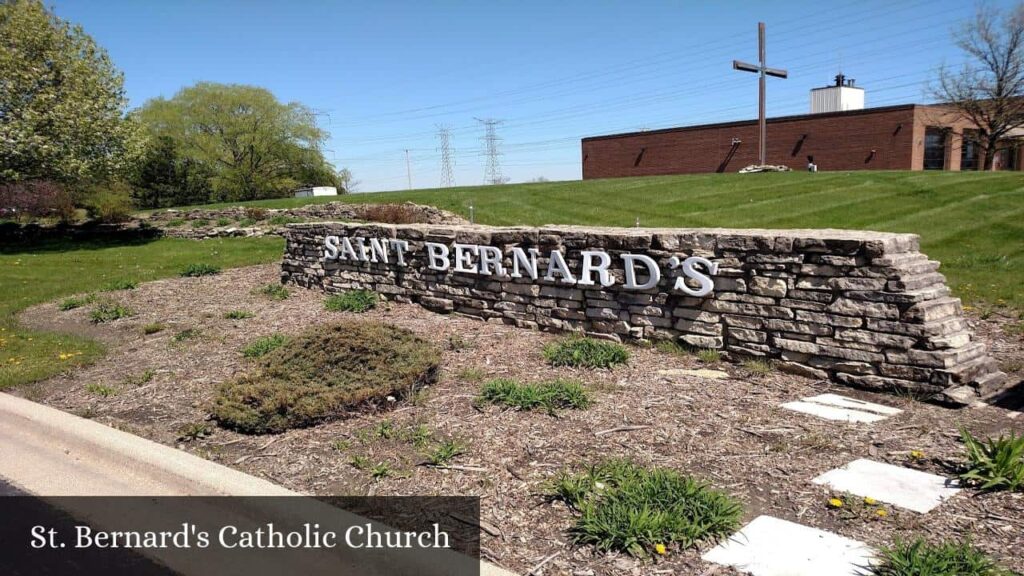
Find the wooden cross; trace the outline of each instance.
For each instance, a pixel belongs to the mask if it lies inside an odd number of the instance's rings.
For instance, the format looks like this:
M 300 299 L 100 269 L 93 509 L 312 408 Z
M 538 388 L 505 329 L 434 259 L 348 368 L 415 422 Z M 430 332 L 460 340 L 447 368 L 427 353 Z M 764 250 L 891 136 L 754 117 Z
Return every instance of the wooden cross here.
M 785 79 L 789 76 L 786 70 L 770 68 L 766 65 L 765 48 L 765 26 L 764 22 L 758 22 L 758 43 L 759 61 L 757 65 L 747 63 L 737 60 L 733 60 L 733 69 L 738 70 L 759 73 L 759 164 L 763 166 L 766 162 L 766 75 Z

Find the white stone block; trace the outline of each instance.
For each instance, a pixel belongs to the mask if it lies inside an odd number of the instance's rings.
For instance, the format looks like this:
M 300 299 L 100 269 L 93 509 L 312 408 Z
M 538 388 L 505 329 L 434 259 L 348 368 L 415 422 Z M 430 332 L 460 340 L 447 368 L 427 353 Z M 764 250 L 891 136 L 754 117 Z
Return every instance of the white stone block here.
M 858 459 L 841 468 L 830 471 L 814 479 L 814 483 L 828 486 L 838 491 L 847 492 L 864 497 L 869 497 L 902 508 L 921 513 L 927 513 L 961 490 L 957 482 L 944 477 L 912 469 L 864 459 Z
M 848 408 L 876 413 L 888 416 L 900 414 L 902 410 L 892 407 L 835 394 L 828 393 L 816 396 L 803 398 L 802 401 L 844 408 Z
M 738 532 L 703 556 L 706 561 L 729 566 L 756 576 L 862 576 L 868 573 L 868 568 L 874 557 L 874 551 L 861 542 L 829 532 L 768 516 L 759 516 Z
M 819 417 L 831 420 L 855 423 L 872 423 L 884 420 L 886 416 L 870 412 L 848 408 L 832 406 L 810 402 L 800 401 L 796 401 L 783 404 L 781 406 L 786 409 Z

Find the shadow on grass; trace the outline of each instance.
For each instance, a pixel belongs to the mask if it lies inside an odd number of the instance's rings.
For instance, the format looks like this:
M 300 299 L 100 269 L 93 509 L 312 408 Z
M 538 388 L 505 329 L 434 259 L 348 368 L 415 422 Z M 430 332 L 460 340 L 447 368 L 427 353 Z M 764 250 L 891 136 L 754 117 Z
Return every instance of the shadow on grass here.
M 98 224 L 42 226 L 35 224 L 21 224 L 6 222 L 0 224 L 0 254 L 9 254 L 51 252 L 62 252 L 70 250 L 90 250 L 116 247 L 145 245 L 162 237 L 161 230 L 150 227 L 126 227 L 118 225 Z

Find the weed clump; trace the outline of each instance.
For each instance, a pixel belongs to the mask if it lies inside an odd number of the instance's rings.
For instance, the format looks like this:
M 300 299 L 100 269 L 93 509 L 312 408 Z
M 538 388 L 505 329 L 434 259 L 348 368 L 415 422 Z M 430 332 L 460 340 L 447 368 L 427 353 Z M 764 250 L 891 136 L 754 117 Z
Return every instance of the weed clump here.
M 200 277 L 204 276 L 215 275 L 220 272 L 220 268 L 216 266 L 204 263 L 194 263 L 187 266 L 180 272 L 180 276 L 185 277 Z
M 932 544 L 919 538 L 912 541 L 897 541 L 894 546 L 882 549 L 879 563 L 871 567 L 871 574 L 878 576 L 1011 576 L 1015 574 L 1001 567 L 983 552 L 966 541 Z
M 261 357 L 252 373 L 222 384 L 214 401 L 213 415 L 220 425 L 245 433 L 273 433 L 292 428 L 309 426 L 342 416 L 361 407 L 383 404 L 389 395 L 399 399 L 435 380 L 440 360 L 439 351 L 409 331 L 386 324 L 366 322 L 346 322 L 329 326 L 319 326 L 289 340 Z
M 532 384 L 524 384 L 508 379 L 495 379 L 484 384 L 481 391 L 481 400 L 527 411 L 541 407 L 551 413 L 558 409 L 586 409 L 591 403 L 590 394 L 579 382 L 564 380 L 557 380 Z
M 282 284 L 268 284 L 264 286 L 253 290 L 251 294 L 264 296 L 274 301 L 283 301 L 289 297 L 289 292 Z
M 543 350 L 543 354 L 548 363 L 554 366 L 567 366 L 597 368 L 609 368 L 619 364 L 624 364 L 628 361 L 629 353 L 622 345 L 610 342 L 585 337 L 573 336 L 545 346 Z
M 366 290 L 355 290 L 327 297 L 324 302 L 325 308 L 329 311 L 342 311 L 362 313 L 367 311 L 376 307 L 378 302 L 378 297 L 376 293 Z
M 648 469 L 624 460 L 610 460 L 594 466 L 579 474 L 564 473 L 554 480 L 550 496 L 552 500 L 562 500 L 579 514 L 569 534 L 576 544 L 594 546 L 600 552 L 619 551 L 638 557 L 647 557 L 653 552 L 663 554 L 667 546 L 675 544 L 681 549 L 693 547 L 706 540 L 720 538 L 732 533 L 738 526 L 742 513 L 742 505 L 728 494 L 713 489 L 701 482 L 670 469 Z
M 93 323 L 104 323 L 128 317 L 134 316 L 134 311 L 122 305 L 109 302 L 102 302 L 90 314 L 90 318 Z
M 969 485 L 976 486 L 985 491 L 1011 490 L 1009 491 L 1024 490 L 1024 434 L 1018 436 L 1012 433 L 1007 437 L 1001 436 L 997 439 L 989 438 L 983 441 L 976 438 L 965 429 L 961 428 L 961 436 L 965 446 L 968 462 L 965 471 L 960 474 L 960 479 Z
M 248 346 L 242 350 L 243 354 L 246 358 L 259 358 L 280 347 L 287 341 L 287 337 L 281 334 L 273 334 L 268 336 L 257 339 Z

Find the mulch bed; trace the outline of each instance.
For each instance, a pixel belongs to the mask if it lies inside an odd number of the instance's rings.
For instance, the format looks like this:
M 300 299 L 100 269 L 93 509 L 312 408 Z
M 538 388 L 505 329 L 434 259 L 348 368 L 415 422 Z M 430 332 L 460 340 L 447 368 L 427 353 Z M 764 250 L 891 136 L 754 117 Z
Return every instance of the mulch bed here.
M 660 369 L 708 367 L 693 357 L 632 346 L 629 365 L 611 370 L 583 370 L 548 367 L 541 356 L 541 347 L 559 336 L 428 312 L 415 305 L 387 304 L 362 315 L 326 312 L 318 292 L 294 288 L 289 299 L 277 302 L 250 294 L 251 289 L 279 281 L 279 267 L 270 265 L 226 271 L 218 276 L 155 281 L 134 290 L 104 294 L 138 312 L 134 317 L 100 325 L 89 325 L 88 308 L 60 312 L 53 302 L 24 311 L 20 321 L 34 329 L 75 329 L 106 341 L 110 352 L 97 364 L 19 389 L 15 393 L 271 480 L 295 491 L 320 495 L 478 495 L 482 500 L 484 557 L 522 574 L 555 554 L 536 574 L 735 574 L 699 560 L 704 549 L 675 552 L 646 564 L 623 555 L 601 555 L 569 545 L 566 531 L 574 517 L 562 504 L 547 504 L 543 497 L 546 482 L 560 470 L 615 456 L 625 456 L 643 464 L 677 468 L 734 494 L 745 503 L 745 522 L 763 513 L 832 531 L 878 546 L 922 534 L 934 539 L 967 537 L 1014 569 L 1024 571 L 1024 494 L 965 492 L 926 515 L 891 508 L 884 519 L 868 513 L 855 518 L 828 508 L 829 489 L 810 483 L 811 478 L 862 457 L 944 474 L 962 458 L 957 426 L 988 436 L 1024 428 L 1019 411 L 987 406 L 955 410 L 894 396 L 872 394 L 785 374 L 749 375 L 738 365 L 709 366 L 729 372 L 729 379 L 660 375 Z M 240 350 L 256 338 L 273 333 L 295 334 L 314 324 L 355 317 L 389 322 L 412 330 L 444 349 L 441 379 L 422 395 L 395 403 L 391 409 L 270 436 L 246 436 L 212 426 L 212 436 L 187 442 L 179 439 L 183 425 L 205 422 L 218 384 L 250 369 Z M 481 378 L 504 377 L 532 381 L 561 377 L 578 379 L 594 391 L 595 405 L 586 411 L 520 412 L 476 405 Z M 902 408 L 906 412 L 874 425 L 840 424 L 781 410 L 779 403 L 826 392 L 845 394 Z M 449 470 L 423 466 L 421 453 L 399 439 L 380 439 L 371 432 L 384 420 L 403 430 L 423 423 L 439 438 L 458 438 L 468 449 Z M 1021 336 L 1003 333 L 999 318 L 976 322 L 979 335 L 995 344 L 994 352 L 1007 368 L 1021 370 Z M 388 463 L 394 474 L 377 480 L 351 463 L 354 456 Z M 117 393 L 103 398 L 85 387 L 91 383 L 112 387 Z M 224 320 L 226 311 L 253 311 L 254 319 Z M 141 326 L 157 321 L 167 329 L 146 337 Z M 174 336 L 191 328 L 196 336 L 174 342 Z M 127 381 L 152 370 L 149 381 Z M 913 460 L 911 450 L 924 451 L 924 458 Z

